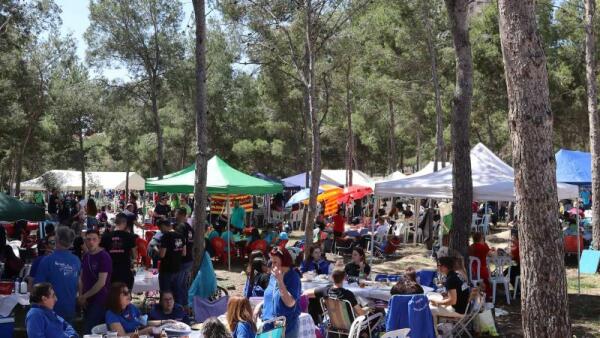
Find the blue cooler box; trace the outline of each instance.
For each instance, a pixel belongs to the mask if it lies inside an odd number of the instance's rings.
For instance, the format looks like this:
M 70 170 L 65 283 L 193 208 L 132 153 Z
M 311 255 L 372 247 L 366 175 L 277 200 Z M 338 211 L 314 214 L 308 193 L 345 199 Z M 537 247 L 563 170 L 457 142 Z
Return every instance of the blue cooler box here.
M 5 338 L 13 338 L 14 327 L 15 321 L 14 317 L 0 317 L 0 337 Z

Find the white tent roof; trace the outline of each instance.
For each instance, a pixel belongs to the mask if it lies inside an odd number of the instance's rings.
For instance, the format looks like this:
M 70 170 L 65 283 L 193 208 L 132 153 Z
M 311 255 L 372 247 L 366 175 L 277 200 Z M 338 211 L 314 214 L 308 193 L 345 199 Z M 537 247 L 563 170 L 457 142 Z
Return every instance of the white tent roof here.
M 329 169 L 323 169 L 321 172 L 321 179 L 329 181 L 334 182 L 342 186 L 346 184 L 346 170 L 344 169 L 333 170 Z M 374 180 L 370 176 L 363 172 L 359 170 L 353 170 L 352 181 L 353 185 L 357 185 L 370 187 L 374 187 Z
M 515 201 L 514 184 L 514 170 L 500 159 L 480 142 L 471 151 L 470 157 L 471 161 L 474 200 L 483 201 L 489 200 L 496 201 Z M 377 183 L 374 190 L 376 195 L 386 197 L 401 196 L 446 199 L 452 199 L 452 167 L 449 166 L 437 172 L 419 176 L 412 175 L 406 178 L 392 181 Z M 558 184 L 558 194 L 560 200 L 578 196 L 578 188 L 572 185 Z
M 415 173 L 411 174 L 410 177 L 414 177 L 421 176 L 434 172 L 434 165 L 435 167 L 434 161 L 430 161 L 427 165 Z M 438 170 L 442 170 L 442 162 L 438 162 Z M 451 165 L 451 163 L 450 162 L 446 162 L 445 167 L 447 167 Z
M 21 183 L 21 190 L 39 191 L 46 190 L 44 183 L 45 180 L 56 181 L 56 185 L 63 191 L 81 191 L 81 172 L 72 170 L 51 170 L 38 177 Z M 87 188 L 91 190 L 100 189 L 118 189 L 125 189 L 126 172 L 86 172 L 86 182 Z M 132 190 L 144 190 L 145 180 L 138 174 L 134 172 L 129 172 L 129 188 Z
M 400 179 L 407 177 L 409 176 L 405 174 L 400 171 L 395 171 L 389 175 L 382 178 L 379 182 L 388 181 L 390 181 Z

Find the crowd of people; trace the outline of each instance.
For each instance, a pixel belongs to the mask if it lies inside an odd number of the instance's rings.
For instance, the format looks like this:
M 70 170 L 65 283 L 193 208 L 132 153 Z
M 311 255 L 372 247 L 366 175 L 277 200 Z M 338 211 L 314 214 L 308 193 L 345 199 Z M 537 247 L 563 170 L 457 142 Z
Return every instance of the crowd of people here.
M 206 251 L 196 276 L 192 278 L 194 230 L 188 222 L 192 209 L 185 195 L 159 195 L 149 216 L 158 228 L 143 239 L 135 233 L 139 226 L 137 196 L 118 196 L 117 214 L 108 206 L 97 207 L 94 198 L 81 199 L 71 193 L 59 198 L 55 190 L 48 199 L 48 210 L 55 223 L 46 226 L 44 239 L 39 242 L 39 254 L 32 262 L 29 281 L 32 306 L 25 319 L 29 337 L 78 337 L 72 325 L 80 310 L 83 315 L 82 333 L 87 334 L 101 323 L 120 336 L 157 335 L 159 327 L 166 321 L 193 322 L 194 297 L 210 299 L 219 295 L 212 257 L 218 255 L 214 242 L 231 243 L 226 249 L 237 250 L 242 259 L 247 256 L 246 281 L 242 296 L 230 296 L 225 316 L 219 320 L 211 317 L 204 322 L 205 337 L 253 338 L 263 323 L 282 316 L 286 318 L 285 336 L 289 338 L 299 337 L 299 318 L 301 311 L 308 312 L 316 324 L 323 321 L 321 298 L 348 301 L 355 316 L 382 311 L 380 307 L 361 304 L 358 297 L 344 285 L 351 283 L 364 286 L 363 281 L 373 278 L 372 268 L 367 262 L 365 250 L 370 242 L 382 238 L 392 241 L 397 235 L 395 222 L 419 222 L 410 206 L 399 203 L 392 206 L 389 211 L 378 210 L 371 234 L 348 235 L 347 223 L 357 226 L 362 222 L 360 217 L 347 218 L 343 209 L 328 219 L 321 213 L 316 220 L 313 246 L 304 259 L 302 240 L 289 247 L 285 225 L 267 224 L 261 229 L 252 226 L 243 207 L 236 201 L 228 220 L 225 214 L 208 220 L 205 242 Z M 442 300 L 431 301 L 431 309 L 434 319 L 464 314 L 472 290 L 482 290 L 489 294 L 490 290 L 486 259 L 497 251 L 487 245 L 481 233 L 475 233 L 468 253 L 480 260 L 482 285 L 470 285 L 462 256 L 448 250 L 448 237 L 441 229 L 436 254 L 439 286 L 444 296 Z M 160 292 L 158 303 L 143 311 L 131 302 L 136 265 L 157 269 Z M 413 268 L 407 268 L 391 288 L 390 295 L 423 294 L 424 290 Z M 301 279 L 309 275 L 327 275 L 332 285 L 304 290 Z M 342 260 L 328 261 L 326 254 L 334 252 L 339 245 L 347 248 L 350 259 L 345 265 Z M 518 275 L 519 249 L 515 232 L 510 254 L 518 267 L 511 270 L 511 282 Z M 262 306 L 253 309 L 248 300 L 252 297 L 263 297 Z M 435 220 L 439 227 L 439 215 Z

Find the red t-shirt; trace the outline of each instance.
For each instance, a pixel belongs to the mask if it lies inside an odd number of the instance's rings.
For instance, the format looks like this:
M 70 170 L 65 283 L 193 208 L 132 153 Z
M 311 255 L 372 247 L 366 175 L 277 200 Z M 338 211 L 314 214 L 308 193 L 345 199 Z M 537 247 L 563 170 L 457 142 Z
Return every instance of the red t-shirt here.
M 475 243 L 471 245 L 471 255 L 477 257 L 481 261 L 480 274 L 482 279 L 489 279 L 489 274 L 487 268 L 487 255 L 490 251 L 489 246 L 485 243 Z M 476 265 L 474 262 L 471 268 L 473 272 L 473 276 L 477 275 L 476 274 Z
M 335 232 L 339 232 L 343 233 L 345 229 L 345 218 L 342 216 L 338 214 L 334 216 L 333 217 L 334 226 L 333 229 Z
M 511 250 L 511 256 L 514 261 L 518 264 L 520 263 L 520 252 L 518 242 L 516 245 L 512 245 Z

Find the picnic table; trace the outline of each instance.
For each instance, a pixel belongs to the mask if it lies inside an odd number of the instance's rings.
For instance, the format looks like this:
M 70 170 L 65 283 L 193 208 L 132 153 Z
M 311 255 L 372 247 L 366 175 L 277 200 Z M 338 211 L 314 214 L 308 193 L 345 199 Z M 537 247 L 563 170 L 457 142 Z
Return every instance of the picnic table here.
M 158 273 L 154 273 L 154 270 L 138 270 L 134 278 L 134 283 L 131 292 L 134 293 L 141 293 L 155 291 L 159 291 L 160 289 L 159 284 Z
M 389 302 L 392 296 L 390 293 L 392 286 L 376 285 L 361 287 L 357 284 L 344 282 L 343 287 L 353 293 L 361 304 L 365 305 L 370 303 L 374 300 Z M 303 291 L 315 288 L 327 286 L 332 284 L 331 282 L 313 281 L 302 281 L 302 287 Z M 425 293 L 433 291 L 433 289 L 426 286 L 422 286 Z

